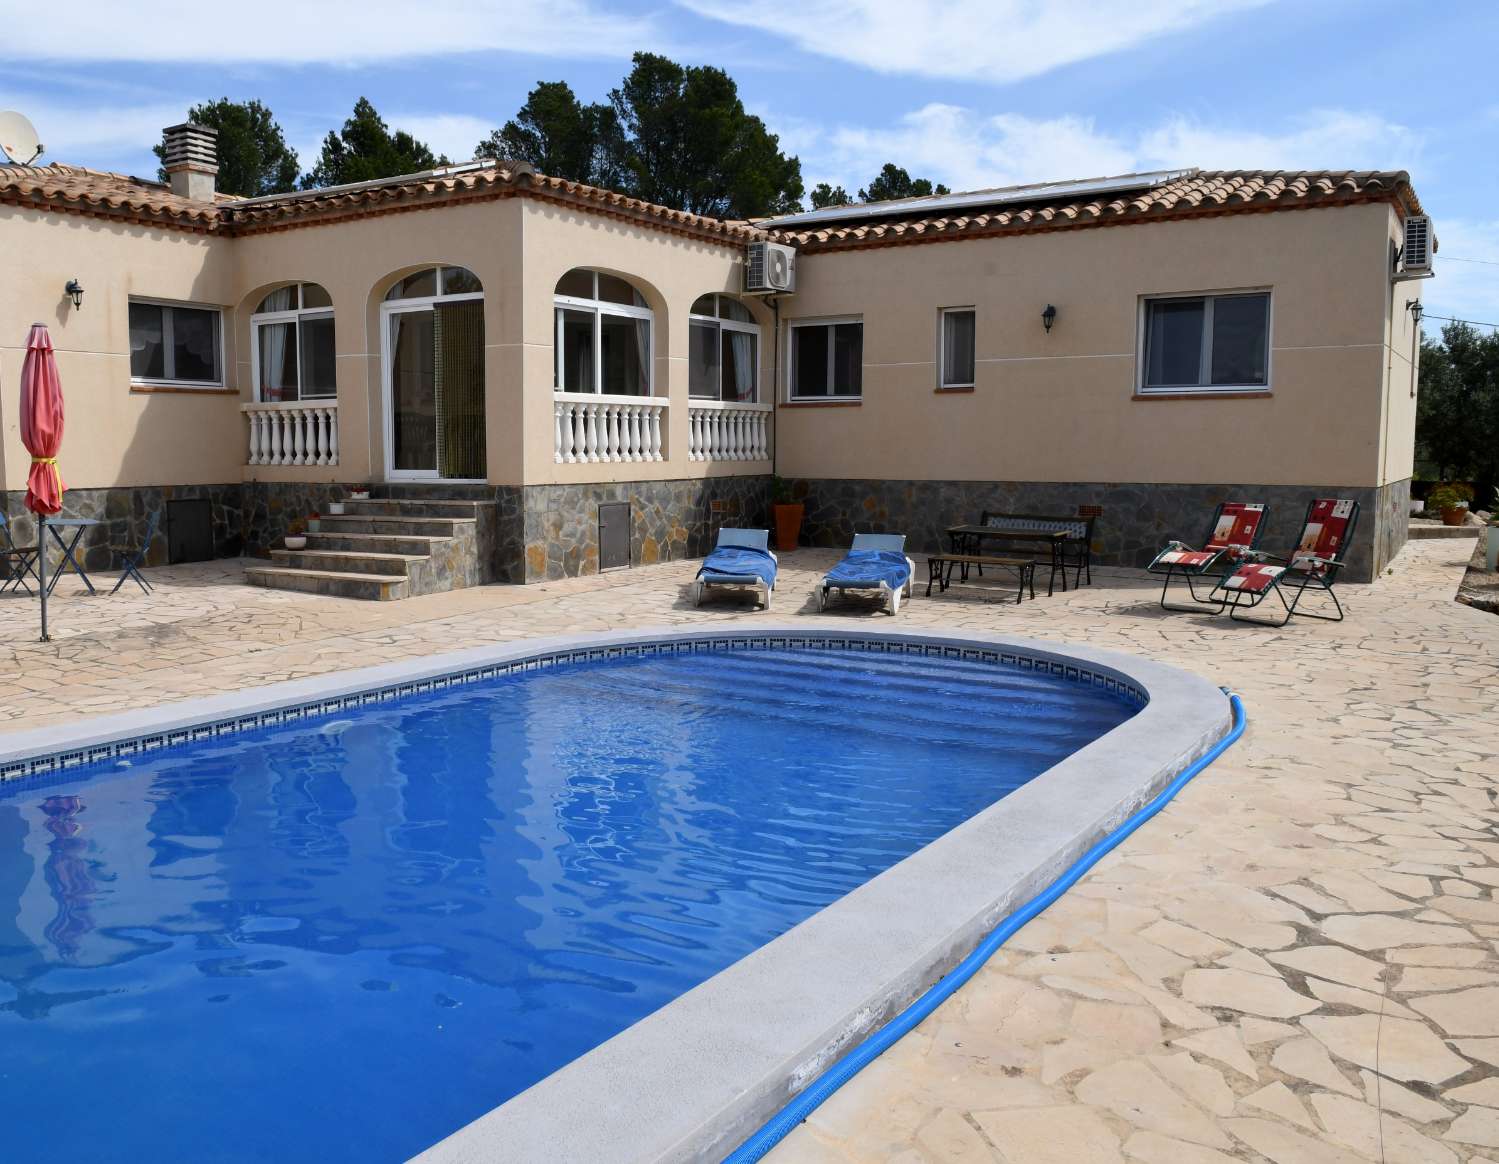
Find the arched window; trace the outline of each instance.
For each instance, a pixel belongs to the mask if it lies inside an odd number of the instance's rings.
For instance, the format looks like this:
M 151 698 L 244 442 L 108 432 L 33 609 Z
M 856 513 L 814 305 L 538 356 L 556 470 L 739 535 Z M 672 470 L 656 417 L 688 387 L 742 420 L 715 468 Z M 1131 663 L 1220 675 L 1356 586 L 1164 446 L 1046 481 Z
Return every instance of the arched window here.
M 328 398 L 336 395 L 334 318 L 330 296 L 320 285 L 309 283 L 287 285 L 268 294 L 251 315 L 253 375 L 256 399 L 267 402 Z
M 389 289 L 384 298 L 387 302 L 410 299 L 427 299 L 482 295 L 483 289 L 480 280 L 470 270 L 460 267 L 432 267 L 415 272 L 398 281 Z
M 760 329 L 748 309 L 731 295 L 707 294 L 698 298 L 692 306 L 689 319 L 689 392 L 693 398 L 752 403 L 757 402 Z
M 484 295 L 481 281 L 465 267 L 429 267 L 407 275 L 390 288 L 381 307 L 384 359 L 386 474 L 393 479 L 441 479 L 475 481 L 486 478 Z
M 580 268 L 568 272 L 557 284 L 554 297 L 556 355 L 554 385 L 559 392 L 649 396 L 653 394 L 652 353 L 653 314 L 640 292 L 625 279 Z

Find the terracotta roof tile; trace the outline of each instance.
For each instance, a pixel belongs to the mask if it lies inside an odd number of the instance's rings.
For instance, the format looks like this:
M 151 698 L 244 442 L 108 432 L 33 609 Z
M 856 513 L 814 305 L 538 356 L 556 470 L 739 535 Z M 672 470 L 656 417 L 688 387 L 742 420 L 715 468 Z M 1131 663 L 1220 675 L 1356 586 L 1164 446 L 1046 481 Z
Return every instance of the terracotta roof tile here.
M 927 217 L 896 202 L 888 219 L 875 215 L 817 224 L 804 229 L 771 229 L 771 238 L 813 251 L 943 240 L 1042 229 L 1060 229 L 1210 214 L 1286 209 L 1376 201 L 1396 202 L 1407 213 L 1422 213 L 1406 171 L 1191 171 L 1153 187 L 1107 200 L 1092 195 L 1018 201 L 1014 190 L 994 191 L 998 205 L 986 210 L 969 195 L 964 214 L 934 213 Z
M 221 194 L 212 204 L 175 196 L 166 184 L 121 174 L 58 163 L 42 166 L 0 166 L 0 202 L 80 213 L 118 215 L 201 230 L 212 228 L 222 206 L 235 200 Z
M 236 235 L 464 202 L 518 196 L 536 198 L 677 233 L 734 245 L 769 238 L 812 250 L 931 242 L 1030 230 L 1064 229 L 1198 215 L 1286 209 L 1374 201 L 1393 201 L 1409 214 L 1422 211 L 1405 171 L 1187 171 L 1150 188 L 1108 196 L 1109 191 L 1046 198 L 1042 189 L 1035 200 L 1019 201 L 1025 190 L 980 191 L 968 196 L 960 213 L 949 207 L 927 213 L 901 202 L 891 203 L 889 217 L 876 215 L 817 223 L 804 229 L 774 229 L 770 222 L 724 221 L 638 200 L 618 192 L 537 173 L 526 163 L 502 161 L 476 163 L 379 181 L 251 199 L 219 195 L 212 204 L 178 197 L 163 183 L 58 163 L 40 167 L 0 166 L 0 202 L 42 209 L 125 218 L 180 229 Z M 993 193 L 996 204 L 987 207 L 974 198 Z

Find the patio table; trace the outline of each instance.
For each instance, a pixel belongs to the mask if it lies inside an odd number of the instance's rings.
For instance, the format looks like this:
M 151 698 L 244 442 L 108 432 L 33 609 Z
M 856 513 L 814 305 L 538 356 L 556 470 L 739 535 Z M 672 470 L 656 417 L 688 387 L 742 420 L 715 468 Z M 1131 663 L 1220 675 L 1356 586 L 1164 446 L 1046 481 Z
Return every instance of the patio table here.
M 49 572 L 47 592 L 50 597 L 63 571 L 64 564 L 70 565 L 72 569 L 84 582 L 90 595 L 98 594 L 87 574 L 75 556 L 75 549 L 87 529 L 101 524 L 98 520 L 83 518 L 67 518 L 56 517 L 47 519 L 46 527 L 63 553 L 63 558 L 57 565 L 57 570 Z M 46 546 L 39 546 L 39 552 L 46 553 Z M 65 536 L 65 531 L 71 531 L 71 536 Z
M 972 554 L 980 552 L 983 541 L 989 540 L 1012 544 L 1042 545 L 1049 550 L 1051 567 L 1047 595 L 1053 595 L 1056 578 L 1060 573 L 1064 594 L 1068 588 L 1063 555 L 1063 549 L 1069 535 L 1064 531 L 1029 530 L 1019 531 L 999 529 L 981 524 L 964 524 L 948 527 L 946 531 L 954 554 Z M 967 568 L 965 564 L 961 576 L 966 582 Z

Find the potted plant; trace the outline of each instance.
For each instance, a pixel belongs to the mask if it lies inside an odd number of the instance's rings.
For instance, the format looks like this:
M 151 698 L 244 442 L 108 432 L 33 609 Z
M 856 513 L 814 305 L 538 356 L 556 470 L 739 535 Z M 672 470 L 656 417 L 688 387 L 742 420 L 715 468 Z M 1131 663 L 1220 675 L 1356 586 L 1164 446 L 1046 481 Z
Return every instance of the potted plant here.
M 350 489 L 350 500 L 363 501 L 369 499 L 370 493 L 367 486 L 356 486 Z
M 1489 573 L 1499 572 L 1499 490 L 1496 490 L 1494 499 L 1491 505 L 1485 533 L 1485 546 L 1486 568 Z
M 309 533 L 318 532 L 320 528 L 320 515 L 315 511 L 309 514 L 306 523 L 306 528 Z
M 777 551 L 794 551 L 798 547 L 801 528 L 804 516 L 804 504 L 795 499 L 789 483 L 777 475 L 772 482 L 773 512 Z
M 306 523 L 303 519 L 297 518 L 288 523 L 287 532 L 284 538 L 285 549 L 296 551 L 304 549 L 307 543 L 307 539 L 305 535 Z
M 329 501 L 327 505 L 327 510 L 330 516 L 337 515 L 343 515 L 345 510 L 343 501 Z
M 1444 526 L 1457 526 L 1464 524 L 1472 496 L 1471 489 L 1459 485 L 1443 484 L 1432 490 L 1426 499 L 1427 511 L 1439 513 Z

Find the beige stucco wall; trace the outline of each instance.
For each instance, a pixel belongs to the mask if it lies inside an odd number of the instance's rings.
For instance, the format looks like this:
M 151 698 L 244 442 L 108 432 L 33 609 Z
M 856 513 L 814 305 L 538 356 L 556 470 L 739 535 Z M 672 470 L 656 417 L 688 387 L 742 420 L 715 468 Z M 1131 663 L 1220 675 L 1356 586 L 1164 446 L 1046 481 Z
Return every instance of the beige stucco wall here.
M 28 463 L 17 434 L 17 383 L 27 325 L 38 318 L 51 326 L 69 403 L 63 466 L 72 487 L 268 480 L 380 480 L 384 463 L 379 302 L 394 278 L 422 265 L 459 264 L 474 270 L 485 286 L 488 477 L 495 485 L 657 479 L 768 471 L 769 463 L 688 461 L 688 309 L 698 295 L 740 287 L 743 250 L 515 197 L 222 240 L 59 214 L 0 208 L 0 238 L 21 277 L 0 280 L 0 467 L 7 488 L 23 488 Z M 801 256 L 798 294 L 782 300 L 782 319 L 856 314 L 865 320 L 863 402 L 855 407 L 778 409 L 779 471 L 788 476 L 914 479 L 1380 484 L 1409 475 L 1413 433 L 1408 298 L 1418 297 L 1420 284 L 1387 282 L 1388 246 L 1399 217 L 1383 204 Z M 640 287 L 654 311 L 655 394 L 668 400 L 665 461 L 567 465 L 553 460 L 553 292 L 558 277 L 576 265 L 624 275 Z M 249 315 L 268 289 L 295 280 L 322 284 L 335 310 L 341 462 L 337 467 L 247 467 L 242 403 L 250 399 Z M 1271 395 L 1257 399 L 1133 400 L 1139 303 L 1144 294 L 1262 288 L 1272 289 Z M 133 393 L 129 381 L 127 299 L 131 294 L 224 306 L 227 394 Z M 979 362 L 974 393 L 936 395 L 938 310 L 976 304 Z M 749 301 L 762 326 L 761 401 L 784 392 L 785 339 L 775 377 L 772 316 L 762 301 Z M 61 287 L 75 276 L 88 288 L 81 312 L 67 304 Z M 1039 320 L 1047 302 L 1060 312 L 1050 335 Z
M 386 291 L 401 276 L 424 266 L 459 265 L 473 270 L 485 289 L 486 439 L 491 483 L 519 483 L 521 465 L 518 384 L 521 290 L 518 200 L 508 199 L 368 218 L 243 237 L 234 241 L 239 297 L 234 325 L 244 354 L 239 373 L 250 400 L 250 316 L 268 289 L 294 280 L 320 283 L 329 293 L 334 306 L 341 464 L 320 469 L 264 466 L 244 467 L 245 479 L 362 481 L 383 479 L 385 459 L 380 306 Z
M 1404 280 L 1390 284 L 1385 331 L 1386 336 L 1382 483 L 1401 480 L 1412 476 L 1414 455 L 1419 363 L 1418 329 L 1408 304 L 1420 301 L 1425 283 L 1421 280 Z M 1403 222 L 1391 207 L 1387 212 L 1388 237 L 1391 248 L 1403 243 Z M 1389 249 L 1383 258 L 1388 270 Z
M 19 435 L 19 379 L 27 334 L 32 321 L 47 323 L 54 344 L 65 397 L 65 432 L 60 465 L 70 488 L 122 485 L 205 484 L 235 481 L 243 458 L 241 424 L 235 395 L 186 391 L 143 393 L 130 389 L 127 300 L 132 294 L 228 307 L 235 299 L 232 243 L 199 235 L 119 224 L 71 214 L 49 214 L 0 205 L 0 252 L 5 258 L 5 276 L 0 279 L 0 476 L 6 489 L 24 489 L 30 462 Z M 235 335 L 225 334 L 226 372 L 230 388 L 237 387 Z M 75 310 L 62 289 L 74 277 L 86 288 L 81 310 Z
M 1372 206 L 1247 215 L 803 256 L 798 268 L 798 294 L 784 302 L 782 319 L 858 315 L 864 319 L 863 403 L 856 407 L 782 407 L 779 418 L 779 472 L 796 477 L 1052 481 L 1375 485 L 1381 482 L 1381 393 L 1385 380 L 1389 207 Z M 1134 399 L 1140 298 L 1152 294 L 1263 288 L 1272 290 L 1270 395 L 1251 399 Z M 977 306 L 977 388 L 970 394 L 935 394 L 939 308 Z M 1041 311 L 1050 302 L 1059 312 L 1051 333 L 1042 328 Z M 1384 475 L 1401 460 L 1396 441 L 1385 453 Z
M 709 291 L 736 293 L 742 288 L 743 249 L 681 237 L 529 199 L 524 202 L 524 323 L 525 472 L 527 484 L 692 478 L 731 473 L 768 472 L 769 462 L 696 462 L 688 460 L 688 318 L 692 302 Z M 605 464 L 557 464 L 554 457 L 554 290 L 560 277 L 577 266 L 624 276 L 641 290 L 654 314 L 653 349 L 654 395 L 670 401 L 665 429 L 666 459 L 660 462 Z M 760 401 L 771 400 L 772 318 L 760 300 L 743 299 L 761 325 Z

